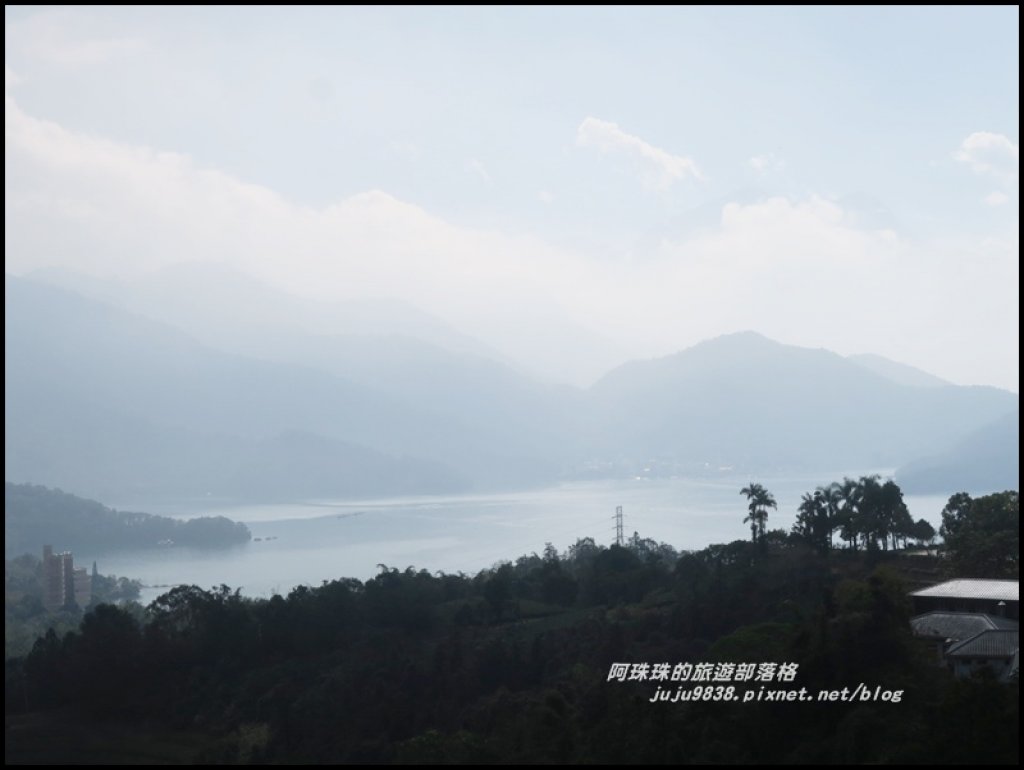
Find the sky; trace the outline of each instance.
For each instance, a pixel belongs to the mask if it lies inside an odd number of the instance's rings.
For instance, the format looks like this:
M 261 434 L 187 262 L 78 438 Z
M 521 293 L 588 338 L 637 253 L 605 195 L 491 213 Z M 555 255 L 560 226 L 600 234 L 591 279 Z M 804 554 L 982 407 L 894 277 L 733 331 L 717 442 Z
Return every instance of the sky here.
M 1019 8 L 907 8 L 5 8 L 5 268 L 16 275 L 52 267 L 128 281 L 180 263 L 215 261 L 301 296 L 320 299 L 387 298 L 410 302 L 520 359 L 557 357 L 560 346 L 599 342 L 612 358 L 664 356 L 716 335 L 750 328 L 785 343 L 888 356 L 959 383 L 1019 389 Z M 595 373 L 579 370 L 562 377 L 581 384 Z

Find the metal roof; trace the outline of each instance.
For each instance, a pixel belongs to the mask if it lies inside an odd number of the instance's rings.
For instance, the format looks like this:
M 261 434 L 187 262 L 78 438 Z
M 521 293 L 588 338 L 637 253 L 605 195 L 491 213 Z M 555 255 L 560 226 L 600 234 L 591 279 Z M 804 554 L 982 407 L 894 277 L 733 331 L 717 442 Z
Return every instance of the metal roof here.
M 954 579 L 912 593 L 911 595 L 919 597 L 956 598 L 1013 601 L 1019 601 L 1019 580 L 961 579 Z
M 1017 621 L 981 613 L 961 612 L 933 611 L 913 617 L 910 622 L 915 635 L 957 641 L 968 639 L 986 630 L 999 629 L 1018 629 L 1019 625 Z
M 1019 650 L 1019 632 L 1015 630 L 987 630 L 971 638 L 953 645 L 946 652 L 946 657 L 1002 657 L 1011 658 Z

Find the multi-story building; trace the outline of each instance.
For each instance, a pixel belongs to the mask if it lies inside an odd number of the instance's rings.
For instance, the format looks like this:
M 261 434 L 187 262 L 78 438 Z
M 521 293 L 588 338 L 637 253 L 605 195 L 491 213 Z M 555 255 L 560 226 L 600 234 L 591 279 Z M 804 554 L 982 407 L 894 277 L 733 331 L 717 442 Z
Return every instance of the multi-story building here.
M 43 603 L 47 610 L 56 610 L 73 603 L 83 608 L 87 606 L 91 600 L 91 578 L 86 569 L 74 569 L 72 552 L 54 553 L 51 545 L 44 545 L 42 562 L 43 584 Z

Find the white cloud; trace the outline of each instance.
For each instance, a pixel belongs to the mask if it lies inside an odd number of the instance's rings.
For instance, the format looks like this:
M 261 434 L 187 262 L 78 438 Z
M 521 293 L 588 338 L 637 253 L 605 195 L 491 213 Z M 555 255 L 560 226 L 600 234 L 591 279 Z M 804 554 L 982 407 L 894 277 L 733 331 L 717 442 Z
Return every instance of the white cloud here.
M 618 288 L 624 311 L 614 319 L 631 336 L 650 335 L 652 355 L 669 353 L 679 345 L 662 329 L 684 330 L 690 339 L 702 339 L 729 330 L 754 329 L 778 340 L 850 353 L 866 343 L 873 352 L 916 365 L 957 382 L 997 384 L 1017 389 L 1019 299 L 1016 237 L 998 241 L 913 243 L 889 229 L 863 229 L 835 202 L 815 197 L 802 200 L 774 197 L 751 204 L 728 203 L 722 208 L 719 227 L 679 241 L 663 242 L 641 285 L 624 274 Z
M 994 207 L 1003 205 L 1009 201 L 1009 196 L 1005 193 L 1001 191 L 994 191 L 990 193 L 983 199 L 986 204 Z
M 1019 146 L 1008 137 L 1002 134 L 987 132 L 974 132 L 964 139 L 960 147 L 953 155 L 955 160 L 969 165 L 975 173 L 991 176 L 1007 185 L 1017 185 L 1019 177 Z
M 578 146 L 595 148 L 605 153 L 612 152 L 622 152 L 640 163 L 642 177 L 646 185 L 654 189 L 663 191 L 679 180 L 690 177 L 700 180 L 704 178 L 692 158 L 672 154 L 620 129 L 617 124 L 587 116 L 577 129 L 576 142 Z
M 538 192 L 538 198 L 542 203 L 547 204 L 551 204 L 554 200 L 554 195 L 550 192 L 546 190 L 542 190 Z
M 231 266 L 297 294 L 331 299 L 385 297 L 409 301 L 485 338 L 508 355 L 529 348 L 555 362 L 566 357 L 554 335 L 545 336 L 546 320 L 556 311 L 573 321 L 562 300 L 573 286 L 587 292 L 587 267 L 580 258 L 557 250 L 535 238 L 456 226 L 377 189 L 351 196 L 323 208 L 298 204 L 263 186 L 247 183 L 220 171 L 200 166 L 187 156 L 87 136 L 29 115 L 8 95 L 5 106 L 5 268 L 16 274 L 51 265 L 93 275 L 129 278 L 185 261 L 211 261 Z
M 770 152 L 762 155 L 755 156 L 749 159 L 748 165 L 760 174 L 766 174 L 770 172 L 775 172 L 783 170 L 785 166 L 785 162 Z
M 826 347 L 845 352 L 870 350 L 923 367 L 951 379 L 1017 387 L 1019 310 L 1017 237 L 979 243 L 913 244 L 889 230 L 864 228 L 837 203 L 816 196 L 798 200 L 782 197 L 722 207 L 718 224 L 629 259 L 591 259 L 531 237 L 458 226 L 379 190 L 351 196 L 326 207 L 302 206 L 266 188 L 199 165 L 187 156 L 90 137 L 27 114 L 8 95 L 5 107 L 5 266 L 14 274 L 45 266 L 61 266 L 92 274 L 127 276 L 185 260 L 223 262 L 299 294 L 331 298 L 387 296 L 410 301 L 478 334 L 505 353 L 565 360 L 566 338 L 552 334 L 560 317 L 587 326 L 629 347 L 634 355 L 664 354 L 723 332 L 750 327 L 787 342 Z

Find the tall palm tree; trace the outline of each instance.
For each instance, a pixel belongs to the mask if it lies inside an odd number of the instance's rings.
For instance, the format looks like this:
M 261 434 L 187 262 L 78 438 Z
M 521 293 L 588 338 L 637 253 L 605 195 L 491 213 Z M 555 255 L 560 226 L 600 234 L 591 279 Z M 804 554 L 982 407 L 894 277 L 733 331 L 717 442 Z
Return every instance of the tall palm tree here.
M 861 529 L 859 511 L 863 488 L 857 481 L 845 476 L 842 483 L 838 485 L 839 498 L 842 504 L 839 512 L 840 538 L 850 544 L 850 548 L 854 551 L 858 551 L 858 538 Z
M 819 521 L 822 509 L 821 498 L 816 494 L 804 493 L 798 508 L 798 515 L 793 527 L 793 532 L 801 537 L 809 544 L 815 547 L 819 547 L 818 537 L 819 531 Z
M 763 541 L 766 531 L 768 508 L 777 508 L 776 502 L 772 495 L 759 483 L 752 483 L 740 490 L 740 494 L 745 495 L 748 500 L 748 514 L 743 523 L 750 523 L 753 542 Z
M 841 520 L 840 507 L 844 499 L 840 485 L 835 482 L 826 486 L 819 487 L 816 491 L 816 496 L 820 497 L 824 509 L 827 522 L 828 542 L 829 551 L 833 546 L 833 532 L 841 526 Z
M 879 494 L 879 500 L 880 516 L 885 524 L 885 534 L 891 537 L 893 549 L 897 549 L 897 540 L 903 537 L 904 545 L 913 523 L 903 497 L 900 487 L 892 480 L 887 480 L 881 487 Z
M 863 476 L 858 480 L 859 494 L 857 509 L 857 516 L 860 532 L 863 536 L 865 549 L 877 549 L 880 540 L 883 548 L 887 548 L 887 537 L 889 530 L 889 525 L 882 504 L 882 488 L 879 475 Z
M 820 487 L 813 493 L 805 493 L 798 508 L 798 515 L 792 531 L 801 537 L 810 545 L 822 553 L 828 553 L 831 547 L 831 535 L 834 524 L 834 507 L 830 504 L 832 488 Z

